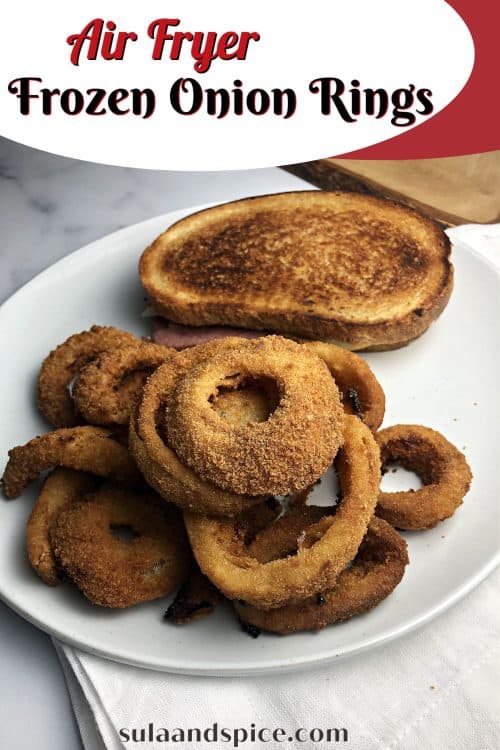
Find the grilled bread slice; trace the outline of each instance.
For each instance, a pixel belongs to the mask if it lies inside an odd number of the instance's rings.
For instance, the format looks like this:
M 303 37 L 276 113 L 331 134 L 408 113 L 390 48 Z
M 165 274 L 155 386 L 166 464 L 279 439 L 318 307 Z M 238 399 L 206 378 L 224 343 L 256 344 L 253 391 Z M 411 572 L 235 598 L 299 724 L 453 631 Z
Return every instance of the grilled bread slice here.
M 453 268 L 449 260 L 450 246 L 447 236 L 434 221 L 403 205 L 353 192 L 302 191 L 257 197 L 224 204 L 190 215 L 170 227 L 145 250 L 140 261 L 140 279 L 156 312 L 177 323 L 197 326 L 218 324 L 272 331 L 301 338 L 330 340 L 353 350 L 396 349 L 421 335 L 446 307 L 453 285 Z

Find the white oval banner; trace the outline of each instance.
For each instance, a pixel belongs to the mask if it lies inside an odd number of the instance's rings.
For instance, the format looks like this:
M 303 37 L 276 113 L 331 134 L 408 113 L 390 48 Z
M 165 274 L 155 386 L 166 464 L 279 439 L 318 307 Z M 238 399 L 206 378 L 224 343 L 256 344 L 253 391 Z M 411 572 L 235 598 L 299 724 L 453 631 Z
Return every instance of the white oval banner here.
M 400 134 L 428 120 L 453 100 L 464 86 L 474 65 L 474 49 L 471 36 L 460 16 L 443 0 L 421 0 L 417 3 L 394 0 L 310 0 L 303 2 L 170 0 L 141 3 L 87 0 L 83 3 L 48 4 L 31 2 L 5 4 L 0 16 L 0 133 L 7 138 L 47 151 L 90 161 L 133 167 L 176 170 L 242 169 L 313 160 L 366 147 Z

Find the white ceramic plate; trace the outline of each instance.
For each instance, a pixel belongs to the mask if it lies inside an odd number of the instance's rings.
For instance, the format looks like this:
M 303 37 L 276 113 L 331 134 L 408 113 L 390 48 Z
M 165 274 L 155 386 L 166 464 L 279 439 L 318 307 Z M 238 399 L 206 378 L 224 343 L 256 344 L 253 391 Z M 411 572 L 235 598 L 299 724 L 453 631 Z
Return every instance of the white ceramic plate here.
M 68 584 L 52 590 L 41 583 L 28 564 L 24 544 L 25 523 L 39 486 L 31 486 L 20 499 L 8 502 L 0 498 L 0 595 L 12 608 L 39 627 L 66 642 L 102 656 L 140 666 L 183 673 L 219 675 L 238 675 L 293 669 L 321 663 L 366 649 L 401 635 L 431 619 L 475 587 L 498 563 L 499 495 L 498 453 L 500 416 L 498 407 L 499 357 L 498 337 L 500 277 L 493 267 L 470 249 L 455 246 L 456 287 L 447 310 L 425 335 L 405 349 L 366 356 L 387 394 L 386 424 L 414 422 L 437 428 L 466 453 L 474 472 L 473 487 L 455 516 L 429 532 L 407 534 L 411 563 L 399 588 L 374 611 L 316 634 L 300 634 L 284 637 L 264 635 L 254 641 L 241 632 L 229 608 L 187 627 L 173 627 L 161 622 L 166 602 L 158 601 L 123 611 L 110 611 L 92 606 Z M 3 466 L 9 448 L 47 430 L 34 405 L 35 379 L 41 362 L 51 348 L 71 334 L 95 324 L 113 324 L 140 334 L 148 332 L 148 321 L 140 318 L 145 303 L 137 272 L 137 262 L 144 247 L 167 226 L 193 210 L 161 216 L 110 235 L 65 258 L 26 285 L 0 309 L 2 365 L 0 369 L 0 395 L 1 415 L 0 460 Z M 325 500 L 329 494 L 328 481 L 317 490 Z

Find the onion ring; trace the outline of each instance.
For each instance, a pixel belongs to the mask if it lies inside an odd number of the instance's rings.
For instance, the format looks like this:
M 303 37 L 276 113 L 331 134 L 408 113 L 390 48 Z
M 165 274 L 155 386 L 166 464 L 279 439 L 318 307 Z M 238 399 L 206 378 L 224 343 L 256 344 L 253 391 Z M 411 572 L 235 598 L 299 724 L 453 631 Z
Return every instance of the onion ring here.
M 75 381 L 72 394 L 76 408 L 88 423 L 98 425 L 123 425 L 128 424 L 130 416 L 136 404 L 147 376 L 164 362 L 179 355 L 175 350 L 150 342 L 138 342 L 113 350 L 104 352 L 81 368 Z M 125 390 L 119 387 L 125 383 Z
M 176 455 L 158 435 L 158 441 L 162 443 L 161 451 L 163 455 L 160 462 L 152 458 L 149 446 L 140 436 L 137 427 L 137 419 L 131 419 L 129 431 L 129 448 L 141 473 L 149 485 L 166 500 L 173 502 L 181 508 L 197 513 L 204 513 L 216 515 L 235 516 L 253 504 L 261 503 L 264 499 L 258 497 L 252 498 L 225 492 L 214 486 L 199 479 L 192 470 L 182 464 Z M 159 376 L 154 383 L 159 382 L 163 374 L 157 370 L 152 377 Z
M 92 603 L 110 608 L 123 608 L 164 596 L 178 586 L 187 576 L 192 560 L 181 515 L 175 506 L 157 503 L 155 494 L 138 495 L 116 488 L 104 488 L 96 493 L 71 505 L 60 513 L 51 529 L 51 542 L 58 565 Z M 132 530 L 134 537 L 126 541 L 116 536 L 116 531 Z
M 169 445 L 168 436 L 163 436 L 162 419 L 165 405 L 177 383 L 191 367 L 215 353 L 239 346 L 243 343 L 241 339 L 233 338 L 213 341 L 183 351 L 179 360 L 172 360 L 160 366 L 149 378 L 144 387 L 143 393 L 135 415 L 130 421 L 129 443 L 130 449 L 141 472 L 148 483 L 163 497 L 174 502 L 182 508 L 194 512 L 233 517 L 249 507 L 263 502 L 264 497 L 251 497 L 224 491 L 212 484 L 202 480 L 188 467 L 183 464 Z
M 343 500 L 334 516 L 324 516 L 314 529 L 314 542 L 311 547 L 303 546 L 295 556 L 262 564 L 250 554 L 245 544 L 245 537 L 240 530 L 238 520 L 205 517 L 185 512 L 184 517 L 194 555 L 202 572 L 230 599 L 241 599 L 261 609 L 272 609 L 311 595 L 318 591 L 332 589 L 339 574 L 354 557 L 363 538 L 375 507 L 380 479 L 380 465 L 378 448 L 368 428 L 356 417 L 347 414 L 345 418 L 344 443 L 337 457 L 336 466 Z
M 277 336 L 269 336 L 244 343 L 240 348 L 219 354 L 191 369 L 179 383 L 169 401 L 166 422 L 170 443 L 178 456 L 203 479 L 226 490 L 247 495 L 277 494 L 283 495 L 300 490 L 311 484 L 326 471 L 341 444 L 343 416 L 338 390 L 323 361 L 305 347 Z M 218 415 L 210 405 L 220 387 L 228 383 L 240 382 L 247 378 L 267 378 L 278 389 L 277 407 L 264 423 L 232 424 Z
M 343 621 L 372 609 L 390 594 L 402 579 L 408 560 L 406 543 L 393 527 L 381 519 L 375 517 L 371 521 L 366 535 L 351 565 L 340 574 L 335 585 L 331 590 L 323 591 L 305 599 L 280 608 L 266 611 L 234 601 L 234 608 L 244 626 L 281 634 L 307 630 L 318 630 L 330 624 Z M 273 539 L 274 527 L 282 522 L 282 535 L 286 538 L 286 528 L 289 527 L 288 539 L 281 539 L 282 545 L 274 546 L 275 552 L 283 554 L 283 542 L 293 545 L 296 541 L 293 511 L 263 531 L 251 546 L 252 552 L 258 559 L 267 560 L 274 543 Z
M 396 492 L 380 492 L 377 506 L 376 514 L 397 528 L 408 530 L 421 530 L 434 527 L 437 523 L 451 516 L 460 505 L 470 486 L 472 473 L 463 454 L 442 435 L 438 432 L 429 428 L 417 425 L 395 425 L 381 431 L 375 436 L 379 446 L 383 465 L 394 462 L 417 474 L 424 485 L 421 489 Z
M 103 351 L 134 343 L 139 340 L 132 334 L 113 327 L 92 326 L 91 330 L 72 335 L 49 354 L 42 364 L 38 378 L 37 391 L 37 404 L 40 411 L 51 424 L 56 427 L 69 427 L 77 425 L 81 421 L 75 409 L 69 390 L 69 385 L 81 367 Z
M 224 597 L 221 593 L 200 570 L 197 564 L 193 563 L 190 575 L 186 583 L 181 587 L 174 600 L 165 612 L 164 619 L 174 624 L 187 624 L 201 617 L 211 614 Z M 275 520 L 281 511 L 281 504 L 273 498 L 244 512 L 240 517 L 240 522 L 244 531 L 248 536 L 249 540 Z
M 46 479 L 28 520 L 26 531 L 26 542 L 28 557 L 32 566 L 41 579 L 49 586 L 56 586 L 60 581 L 57 567 L 50 543 L 49 533 L 53 523 L 60 512 L 71 504 L 96 488 L 96 478 L 86 473 L 64 468 L 56 468 Z
M 383 390 L 367 362 L 355 353 L 332 344 L 316 341 L 302 345 L 315 352 L 327 365 L 339 389 L 345 411 L 350 414 L 354 413 L 362 418 L 366 425 L 374 432 L 379 428 L 383 420 L 385 409 L 385 396 Z
M 126 448 L 109 436 L 113 433 L 101 428 L 86 426 L 70 428 L 62 428 L 35 438 L 22 446 L 17 446 L 9 451 L 9 459 L 2 478 L 2 485 L 5 496 L 10 499 L 18 497 L 26 486 L 41 473 L 56 466 L 61 466 L 128 483 L 139 483 L 141 478 L 132 458 Z

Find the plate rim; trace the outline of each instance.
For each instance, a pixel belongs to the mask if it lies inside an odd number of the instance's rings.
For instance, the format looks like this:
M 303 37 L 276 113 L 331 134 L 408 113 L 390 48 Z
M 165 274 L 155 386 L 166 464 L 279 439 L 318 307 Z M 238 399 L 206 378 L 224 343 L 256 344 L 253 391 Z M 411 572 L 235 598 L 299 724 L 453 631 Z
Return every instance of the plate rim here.
M 461 585 L 457 586 L 444 598 L 434 606 L 403 624 L 387 628 L 383 633 L 355 643 L 350 647 L 343 646 L 340 652 L 331 649 L 314 656 L 293 657 L 289 660 L 265 658 L 265 662 L 257 658 L 251 667 L 232 667 L 230 663 L 224 663 L 220 666 L 207 667 L 196 663 L 186 667 L 182 662 L 170 659 L 168 664 L 141 658 L 135 658 L 121 649 L 110 651 L 99 647 L 95 647 L 76 637 L 72 637 L 53 626 L 47 626 L 42 619 L 33 614 L 0 589 L 0 599 L 16 613 L 41 630 L 69 646 L 110 661 L 169 673 L 200 676 L 239 677 L 281 673 L 311 669 L 379 647 L 422 627 L 457 603 L 489 576 L 500 564 L 500 547 L 494 554 L 489 556 L 481 567 Z M 122 238 L 138 230 L 146 230 L 149 225 L 155 226 L 161 222 L 165 222 L 165 230 L 182 217 L 224 202 L 212 202 L 193 206 L 189 206 L 172 210 L 121 228 L 94 240 L 52 263 L 26 282 L 0 305 L 0 329 L 6 324 L 10 306 L 16 303 L 19 296 L 32 291 L 56 270 L 61 272 L 104 241 L 113 245 Z M 452 244 L 473 256 L 500 280 L 500 268 L 461 238 L 452 238 Z
M 462 586 L 457 587 L 449 596 L 434 607 L 418 617 L 401 626 L 390 629 L 381 636 L 377 636 L 351 648 L 344 648 L 341 652 L 329 651 L 314 657 L 292 658 L 288 663 L 278 660 L 273 661 L 266 660 L 265 666 L 257 660 L 251 668 L 239 668 L 228 665 L 212 668 L 193 665 L 185 668 L 179 663 L 161 664 L 133 658 L 127 655 L 109 652 L 103 649 L 92 647 L 76 638 L 71 638 L 54 627 L 48 627 L 40 620 L 12 601 L 0 591 L 0 599 L 19 615 L 42 631 L 66 645 L 109 661 L 155 671 L 177 674 L 210 677 L 246 677 L 291 672 L 312 669 L 377 648 L 420 629 L 456 604 L 481 583 L 500 565 L 500 549 L 483 567 Z

